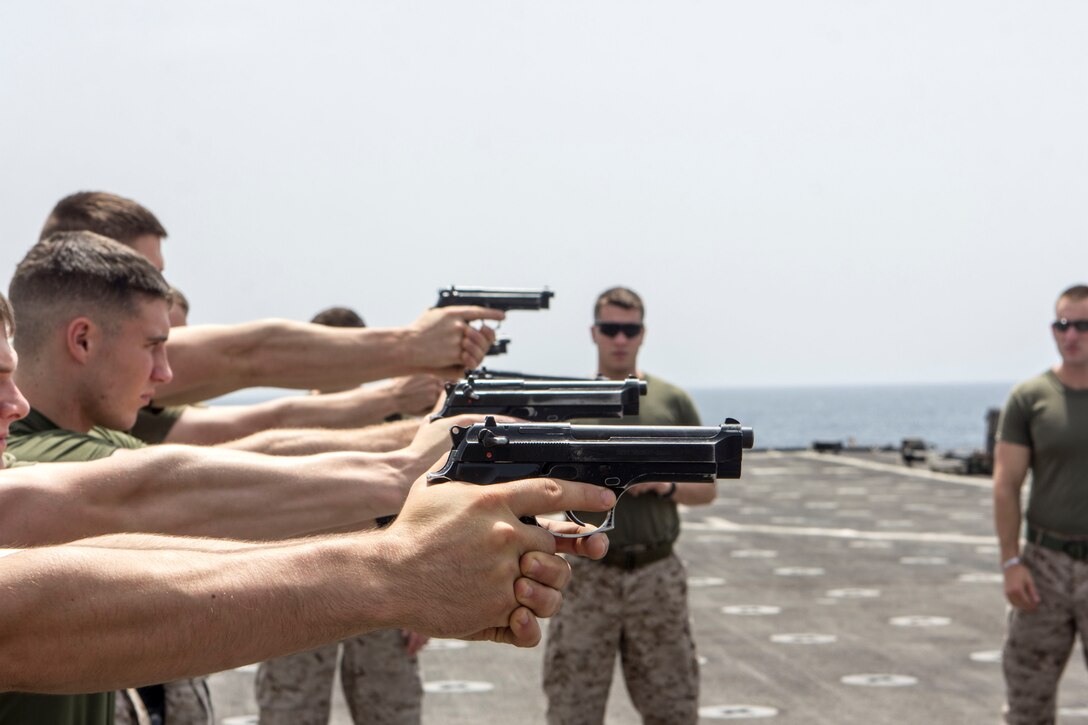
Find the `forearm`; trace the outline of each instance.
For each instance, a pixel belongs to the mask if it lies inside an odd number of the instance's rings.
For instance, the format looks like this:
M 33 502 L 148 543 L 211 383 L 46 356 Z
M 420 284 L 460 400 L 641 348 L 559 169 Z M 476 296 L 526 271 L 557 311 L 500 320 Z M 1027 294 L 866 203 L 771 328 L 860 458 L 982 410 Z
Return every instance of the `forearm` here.
M 136 451 L 119 451 L 108 459 L 87 463 L 56 463 L 5 471 L 5 486 L 0 493 L 0 545 L 41 545 L 124 531 L 147 531 L 169 534 L 255 539 L 280 539 L 326 529 L 349 526 L 398 511 L 417 467 L 406 455 L 397 452 L 378 454 L 344 453 L 310 457 L 278 458 L 241 452 L 183 446 L 158 446 Z
M 220 326 L 191 326 L 173 329 L 167 347 L 174 375 L 173 381 L 158 388 L 157 402 L 173 404 L 203 400 L 246 387 L 264 386 L 306 389 L 340 388 L 415 371 L 407 344 L 412 332 L 404 328 L 384 328 L 346 329 L 282 320 L 262 320 L 240 325 Z
M 216 445 L 233 442 L 267 430 L 311 428 L 336 429 L 357 428 L 376 424 L 395 412 L 395 402 L 391 396 L 383 394 L 381 389 L 358 388 L 350 391 L 325 395 L 292 395 L 256 404 L 236 406 L 188 407 L 169 431 L 164 442 L 197 445 Z M 227 446 L 229 447 L 261 451 L 259 447 L 248 445 Z
M 346 635 L 394 624 L 381 606 L 391 575 L 376 557 L 381 545 L 377 534 L 214 551 L 196 550 L 174 540 L 135 536 L 129 549 L 120 539 L 105 547 L 95 542 L 24 551 L 0 559 L 0 664 L 0 689 L 30 692 L 92 692 L 173 680 L 230 668 L 339 639 Z M 88 633 L 93 633 L 93 647 L 87 644 Z
M 717 497 L 717 483 L 677 483 L 675 492 L 673 494 L 673 500 L 680 504 L 691 506 L 700 505 L 704 505 L 712 503 Z
M 280 456 L 296 456 L 339 451 L 353 451 L 378 453 L 398 450 L 410 444 L 419 427 L 419 420 L 409 420 L 348 430 L 306 429 L 276 429 L 259 432 L 241 439 L 222 444 L 218 447 Z

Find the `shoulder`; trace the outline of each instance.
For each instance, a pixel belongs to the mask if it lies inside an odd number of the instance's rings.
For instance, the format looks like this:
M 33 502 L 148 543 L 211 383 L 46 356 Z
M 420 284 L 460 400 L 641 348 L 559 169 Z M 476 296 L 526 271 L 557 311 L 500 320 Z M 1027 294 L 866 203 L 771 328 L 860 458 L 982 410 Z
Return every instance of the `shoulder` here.
M 672 424 L 685 425 L 700 425 L 700 419 L 695 405 L 689 394 L 676 385 L 654 375 L 643 374 L 648 386 L 647 397 L 651 397 L 660 406 L 668 409 L 676 420 Z
M 13 436 L 9 444 L 9 452 L 22 462 L 30 461 L 41 462 L 86 461 L 107 457 L 120 448 L 137 448 L 144 447 L 143 443 L 123 433 L 101 429 L 94 429 L 87 434 L 55 428 L 24 435 Z
M 1023 404 L 1043 398 L 1062 394 L 1062 387 L 1053 372 L 1048 370 L 1016 385 L 1012 390 L 1009 397 L 1009 403 Z

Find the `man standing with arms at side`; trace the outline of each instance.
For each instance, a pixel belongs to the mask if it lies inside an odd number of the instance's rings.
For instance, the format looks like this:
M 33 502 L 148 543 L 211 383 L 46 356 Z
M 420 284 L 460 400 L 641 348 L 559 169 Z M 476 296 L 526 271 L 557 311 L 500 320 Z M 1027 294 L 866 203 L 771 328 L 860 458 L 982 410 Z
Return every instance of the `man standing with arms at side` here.
M 672 550 L 681 528 L 676 504 L 695 505 L 713 502 L 717 484 L 648 482 L 631 487 L 618 501 L 615 530 L 608 532 L 610 551 L 604 560 L 586 565 L 572 560 L 573 579 L 563 609 L 550 626 L 544 664 L 544 687 L 548 700 L 548 722 L 554 725 L 603 723 L 615 653 L 619 651 L 628 692 L 646 724 L 674 725 L 697 722 L 699 676 L 687 605 L 686 568 Z M 634 374 L 648 382 L 648 394 L 641 400 L 639 416 L 578 423 L 648 425 L 700 425 L 698 414 L 689 396 L 674 385 L 640 372 L 636 359 L 645 335 L 643 301 L 634 291 L 619 286 L 602 292 L 595 305 L 592 338 L 598 349 L 598 373 L 616 381 Z M 603 516 L 587 514 L 585 520 L 599 522 Z
M 1002 662 L 1006 681 L 1006 719 L 1007 723 L 1054 723 L 1057 687 L 1077 634 L 1088 635 L 1088 423 L 1088 286 L 1078 285 L 1065 290 L 1058 298 L 1052 330 L 1062 361 L 1048 371 L 1017 386 L 1010 395 L 999 424 L 999 439 L 995 451 L 994 482 L 995 525 L 1000 546 L 1006 596 L 1011 606 Z M 1026 516 L 1026 545 L 1021 553 L 1019 543 L 1021 518 L 1020 491 L 1029 468 L 1033 476 Z

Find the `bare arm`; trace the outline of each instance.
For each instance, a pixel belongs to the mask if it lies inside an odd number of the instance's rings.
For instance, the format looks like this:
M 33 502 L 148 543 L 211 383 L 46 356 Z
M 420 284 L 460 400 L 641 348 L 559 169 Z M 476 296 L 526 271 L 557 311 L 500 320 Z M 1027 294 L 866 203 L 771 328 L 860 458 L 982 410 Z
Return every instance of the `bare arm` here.
M 669 496 L 679 504 L 690 505 L 705 505 L 713 502 L 717 495 L 717 483 L 682 483 L 660 482 L 645 482 L 631 486 L 626 495 L 637 496 L 650 494 L 662 496 Z
M 999 542 L 1001 562 L 1005 562 L 1020 555 L 1021 503 L 1021 490 L 1030 465 L 1031 448 L 1022 445 L 1000 441 L 996 444 L 993 480 L 994 510 L 995 528 Z M 1037 606 L 1039 599 L 1032 577 L 1027 568 L 1021 565 L 1016 565 L 1004 570 L 1006 598 L 1015 607 L 1029 611 Z
M 386 452 L 402 448 L 410 444 L 420 425 L 419 419 L 400 421 L 358 429 L 340 430 L 314 429 L 275 429 L 262 431 L 240 439 L 220 444 L 216 447 L 281 456 L 297 456 L 336 451 Z
M 358 428 L 379 423 L 393 414 L 418 415 L 431 409 L 442 390 L 442 382 L 432 375 L 416 375 L 396 379 L 377 386 L 356 387 L 346 391 L 321 395 L 290 396 L 251 405 L 201 407 L 187 407 L 164 439 L 168 443 L 214 445 L 238 440 L 265 430 L 286 428 L 299 429 L 311 428 L 334 429 Z M 262 450 L 259 448 L 233 446 L 248 450 Z
M 374 454 L 344 453 L 294 458 L 279 458 L 241 452 L 180 446 L 157 446 L 138 450 L 122 450 L 103 460 L 75 463 L 47 463 L 0 472 L 0 546 L 42 545 L 121 531 L 146 531 L 170 534 L 240 538 L 281 538 L 361 523 L 399 510 L 411 482 L 430 461 L 421 461 L 415 451 Z
M 402 627 L 430 635 L 486 639 L 529 647 L 540 640 L 537 616 L 551 616 L 558 608 L 570 568 L 556 551 L 602 557 L 608 543 L 600 536 L 575 542 L 555 539 L 543 529 L 521 523 L 519 517 L 557 509 L 604 510 L 615 502 L 610 493 L 592 486 L 540 479 L 491 488 L 463 484 L 417 485 L 399 519 L 389 529 L 377 532 L 258 545 L 179 541 L 136 534 L 25 551 L 0 558 L 0 691 L 93 692 L 177 679 L 259 661 L 373 629 Z
M 495 336 L 491 329 L 474 329 L 468 322 L 479 319 L 502 319 L 503 312 L 472 307 L 451 307 L 428 310 L 406 328 L 342 328 L 272 319 L 234 325 L 202 325 L 173 328 L 167 348 L 174 379 L 157 390 L 157 403 L 176 404 L 208 399 L 245 387 L 264 386 L 304 389 L 338 389 L 373 380 L 417 373 L 431 373 L 450 380 L 460 376 L 464 369 L 478 366 Z

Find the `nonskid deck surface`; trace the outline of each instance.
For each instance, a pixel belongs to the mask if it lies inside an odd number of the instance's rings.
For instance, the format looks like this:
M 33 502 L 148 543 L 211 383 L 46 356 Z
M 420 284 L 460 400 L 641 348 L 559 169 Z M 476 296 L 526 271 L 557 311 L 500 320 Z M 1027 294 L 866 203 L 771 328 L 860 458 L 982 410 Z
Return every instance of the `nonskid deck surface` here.
M 689 602 L 701 664 L 701 723 L 731 720 L 800 724 L 998 723 L 1004 690 L 999 661 L 1005 614 L 988 479 L 941 475 L 899 465 L 895 456 L 880 454 L 757 453 L 745 454 L 744 475 L 740 481 L 720 481 L 718 500 L 709 506 L 684 509 L 679 554 L 689 566 Z M 423 651 L 424 723 L 544 723 L 545 702 L 540 685 L 543 650 L 439 640 Z M 221 723 L 254 723 L 253 670 L 237 670 L 212 677 L 217 714 Z M 1070 662 L 1059 698 L 1061 722 L 1088 722 L 1088 682 L 1079 645 Z M 608 709 L 608 725 L 639 723 L 617 670 Z M 335 693 L 333 724 L 351 723 L 341 694 Z

